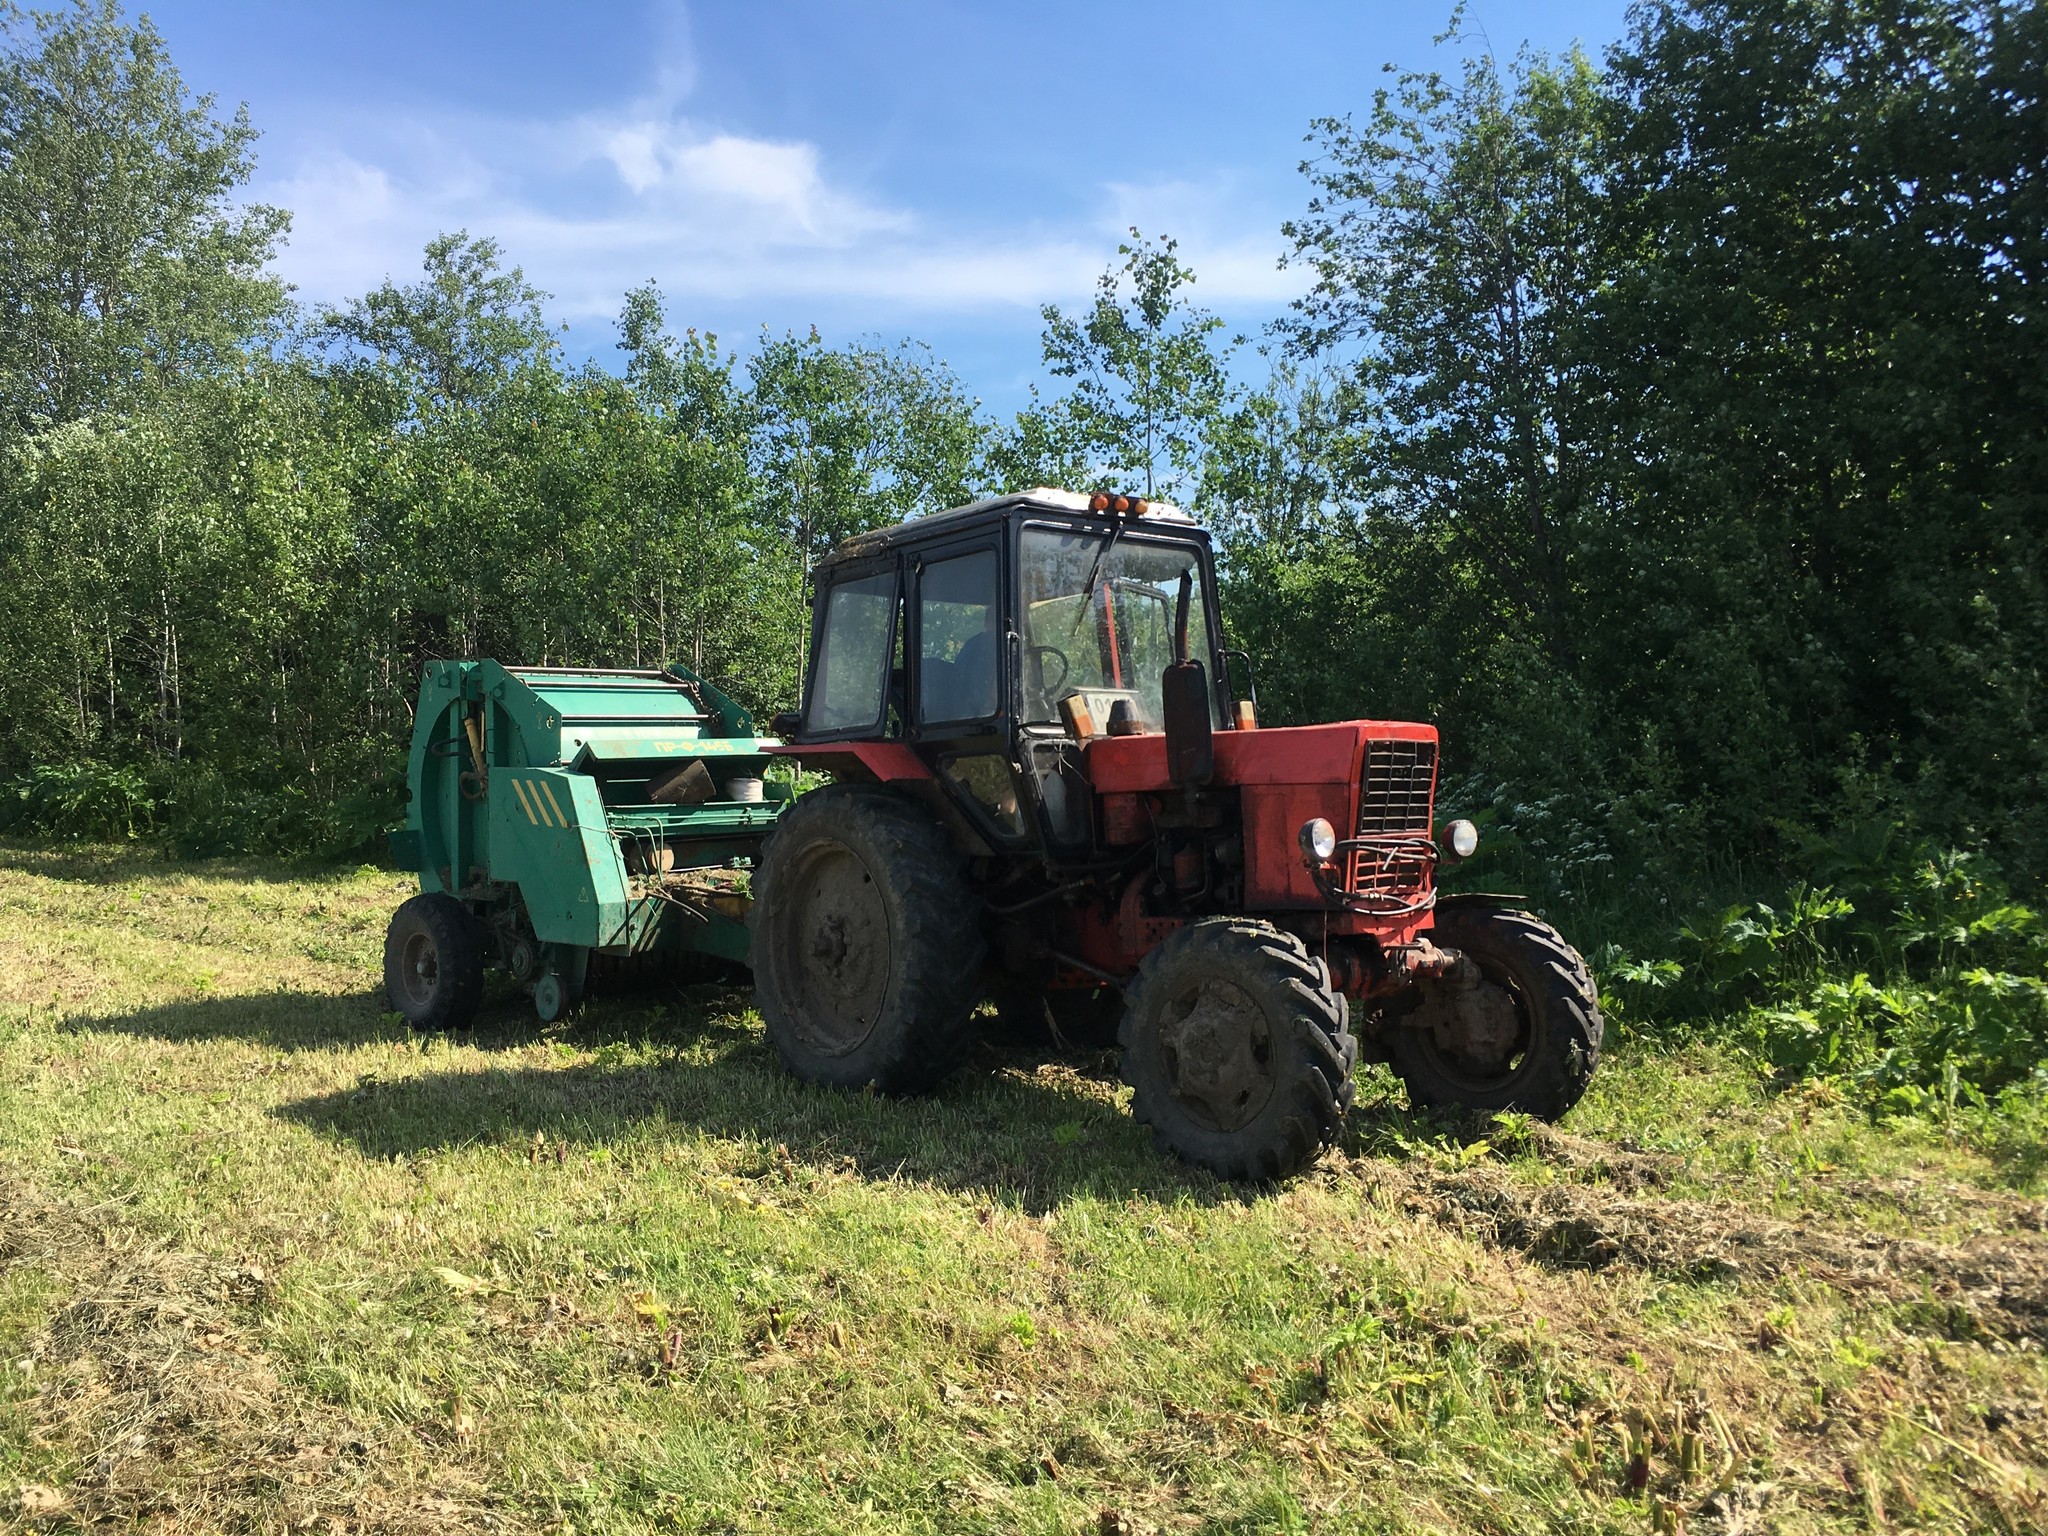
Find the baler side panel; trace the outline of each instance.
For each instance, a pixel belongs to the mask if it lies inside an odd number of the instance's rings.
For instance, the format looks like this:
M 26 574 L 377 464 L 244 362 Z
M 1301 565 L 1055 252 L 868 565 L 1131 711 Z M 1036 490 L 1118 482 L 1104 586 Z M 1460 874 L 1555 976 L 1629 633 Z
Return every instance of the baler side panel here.
M 591 947 L 631 943 L 634 909 L 618 848 L 608 827 L 597 783 L 587 776 L 554 769 L 503 769 L 492 775 L 490 822 L 493 879 L 517 885 L 537 937 L 543 942 Z

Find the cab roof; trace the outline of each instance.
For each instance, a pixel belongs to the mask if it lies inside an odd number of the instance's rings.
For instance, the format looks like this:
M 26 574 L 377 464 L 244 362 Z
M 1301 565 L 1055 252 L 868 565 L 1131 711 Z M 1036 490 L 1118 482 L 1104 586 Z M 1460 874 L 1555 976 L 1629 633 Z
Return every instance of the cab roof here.
M 1088 494 L 1049 487 L 1037 487 L 985 499 L 851 536 L 838 543 L 824 561 L 828 564 L 873 556 L 910 544 L 943 535 L 982 520 L 993 520 L 1014 510 L 1040 511 L 1099 523 L 1106 528 L 1118 521 L 1118 514 L 1094 510 Z M 1144 512 L 1122 515 L 1127 533 L 1140 525 L 1155 525 L 1177 537 L 1208 537 L 1188 514 L 1170 502 L 1143 502 Z

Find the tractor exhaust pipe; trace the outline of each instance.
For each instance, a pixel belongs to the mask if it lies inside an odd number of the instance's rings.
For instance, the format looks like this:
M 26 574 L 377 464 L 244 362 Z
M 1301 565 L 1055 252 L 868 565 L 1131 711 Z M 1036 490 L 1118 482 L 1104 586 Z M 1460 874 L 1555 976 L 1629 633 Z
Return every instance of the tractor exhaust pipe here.
M 1175 660 L 1162 673 L 1162 709 L 1169 781 L 1176 787 L 1192 790 L 1207 785 L 1213 777 L 1213 730 L 1208 683 L 1204 666 L 1188 656 L 1188 634 L 1192 573 L 1182 572 L 1177 596 L 1174 644 Z

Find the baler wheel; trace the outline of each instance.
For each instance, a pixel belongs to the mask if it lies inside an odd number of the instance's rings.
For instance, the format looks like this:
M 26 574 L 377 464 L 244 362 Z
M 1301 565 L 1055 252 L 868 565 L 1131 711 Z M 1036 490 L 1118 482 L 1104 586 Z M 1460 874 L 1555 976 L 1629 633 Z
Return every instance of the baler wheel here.
M 1456 992 L 1456 978 L 1422 983 L 1423 1005 L 1388 1032 L 1388 1051 L 1413 1105 L 1523 1112 L 1547 1120 L 1557 1120 L 1581 1098 L 1598 1063 L 1604 1027 L 1596 989 L 1583 959 L 1552 926 L 1527 913 L 1510 909 L 1459 905 L 1439 911 L 1431 938 L 1443 947 L 1459 951 L 1477 965 L 1479 986 Z
M 833 784 L 803 795 L 781 817 L 761 856 L 749 920 L 757 1002 L 771 1040 L 793 1073 L 807 1081 L 894 1093 L 926 1092 L 954 1069 L 972 1044 L 978 973 L 985 945 L 961 855 L 938 822 L 914 802 L 883 788 Z
M 458 1030 L 470 1026 L 482 1002 L 484 977 L 482 934 L 476 921 L 461 903 L 445 893 L 431 892 L 414 896 L 398 907 L 387 930 L 384 958 L 385 989 L 388 1005 L 417 1029 Z
M 1134 1088 L 1132 1111 L 1165 1150 L 1228 1179 L 1263 1182 L 1283 1178 L 1308 1165 L 1336 1138 L 1356 1092 L 1351 1073 L 1357 1059 L 1346 1000 L 1333 989 L 1328 968 L 1295 937 L 1261 921 L 1217 917 L 1192 923 L 1174 932 L 1148 955 L 1129 989 L 1121 1032 L 1124 1080 Z

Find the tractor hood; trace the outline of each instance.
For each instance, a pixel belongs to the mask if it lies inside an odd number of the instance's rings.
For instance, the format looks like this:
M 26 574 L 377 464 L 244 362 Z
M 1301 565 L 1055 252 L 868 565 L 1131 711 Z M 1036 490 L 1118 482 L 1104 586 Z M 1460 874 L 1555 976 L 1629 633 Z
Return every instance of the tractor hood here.
M 1358 785 L 1372 742 L 1427 743 L 1432 761 L 1439 734 L 1433 726 L 1410 722 L 1354 721 L 1312 726 L 1221 731 L 1214 734 L 1214 784 L 1219 786 Z M 1170 787 L 1164 735 L 1093 738 L 1086 748 L 1087 774 L 1099 794 L 1160 792 Z

